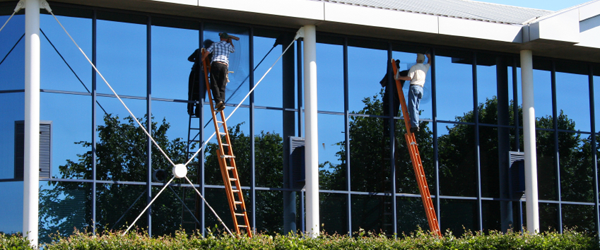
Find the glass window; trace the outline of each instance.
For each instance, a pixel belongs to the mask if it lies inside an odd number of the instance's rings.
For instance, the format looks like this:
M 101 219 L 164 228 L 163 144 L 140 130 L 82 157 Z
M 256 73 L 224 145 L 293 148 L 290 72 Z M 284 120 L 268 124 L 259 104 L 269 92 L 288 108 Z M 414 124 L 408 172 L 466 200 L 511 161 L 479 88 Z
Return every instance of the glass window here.
M 106 13 L 99 12 L 97 23 L 97 68 L 118 95 L 126 95 L 142 97 L 146 96 L 147 90 L 147 24 L 146 17 L 131 15 L 126 16 L 133 18 L 142 23 L 142 24 L 126 22 L 102 20 L 103 17 L 110 18 L 117 16 L 124 16 L 120 14 Z M 111 94 L 113 93 L 101 77 L 97 73 L 97 87 L 98 93 Z
M 91 151 L 91 147 L 85 145 L 80 142 L 91 142 L 92 126 L 91 100 L 90 96 L 70 95 L 65 94 L 41 93 L 40 118 L 42 120 L 52 122 L 52 154 L 51 173 L 53 178 L 82 179 L 92 179 L 91 172 L 91 166 L 85 163 L 82 157 L 89 159 L 90 156 L 85 153 Z
M 436 50 L 435 63 L 436 77 L 437 119 L 449 121 L 474 122 L 473 116 L 466 116 L 467 113 L 472 113 L 473 107 L 473 82 L 472 53 L 464 51 Z
M 501 202 L 484 200 L 482 203 L 482 210 L 483 228 L 486 230 L 498 230 L 498 231 L 502 230 L 501 225 L 502 222 L 500 205 L 501 207 Z M 511 227 L 514 227 L 514 224 L 511 217 L 507 224 Z
M 317 81 L 318 109 L 320 110 L 342 112 L 344 111 L 344 90 L 343 47 L 342 45 L 317 43 L 318 58 L 317 65 Z
M 52 239 L 52 235 L 57 233 L 62 236 L 68 236 L 74 233 L 74 229 L 83 229 L 91 226 L 92 203 L 89 199 L 91 196 L 91 184 L 87 183 L 61 182 L 54 182 L 53 184 L 41 187 L 39 195 L 40 199 L 39 214 L 39 236 L 40 242 L 50 243 Z M 117 196 L 116 200 L 123 198 Z M 108 200 L 96 197 L 100 200 Z M 114 213 L 114 210 L 109 211 Z
M 97 100 L 107 113 L 97 109 L 97 145 L 98 149 L 97 154 L 97 178 L 103 180 L 140 181 L 146 181 L 146 153 L 147 137 L 143 131 L 119 101 L 118 99 L 110 97 L 98 97 Z M 143 126 L 146 126 L 146 100 L 122 99 Z M 160 153 L 153 149 L 154 154 Z M 111 116 L 107 120 L 107 114 Z
M 557 70 L 556 75 L 556 89 L 557 109 L 558 115 L 565 115 L 565 119 L 568 119 L 571 126 L 560 128 L 561 129 L 583 131 L 590 131 L 590 118 L 589 85 L 588 66 L 582 63 L 566 62 L 557 62 L 556 65 Z M 582 71 L 582 74 L 572 73 L 575 70 L 570 70 L 572 67 Z M 568 72 L 559 72 L 559 70 L 564 70 Z M 566 70 L 567 64 L 569 68 Z M 559 123 L 560 125 L 564 123 Z
M 360 113 L 375 115 L 383 115 L 381 106 L 383 94 L 382 87 L 380 83 L 382 79 L 386 74 L 388 60 L 387 51 L 387 44 L 374 42 L 360 41 L 356 41 L 350 40 L 348 50 L 348 76 L 349 88 L 348 93 L 349 112 Z M 366 102 L 373 102 L 374 106 L 366 108 Z
M 328 189 L 346 190 L 347 186 L 347 179 L 346 172 L 347 168 L 346 161 L 345 147 L 344 116 L 338 115 L 319 114 L 318 118 L 319 124 L 319 147 L 318 151 L 319 159 L 319 165 L 323 167 L 319 170 L 324 170 L 331 179 L 323 180 L 320 181 L 321 188 Z
M 191 22 L 188 24 L 196 24 L 194 28 L 190 27 L 181 28 L 180 26 L 187 25 L 182 22 L 175 20 L 152 19 L 152 20 L 151 40 L 152 80 L 152 97 L 185 100 L 189 100 L 188 95 L 190 90 L 193 94 L 195 89 L 189 87 L 197 86 L 204 81 L 200 81 L 193 86 L 190 82 L 195 83 L 194 78 L 198 76 L 204 78 L 204 75 L 191 74 L 194 63 L 189 60 L 198 48 L 202 46 L 199 41 L 199 30 L 200 24 Z M 200 90 L 196 89 L 196 97 Z M 202 86 L 201 90 L 205 90 L 205 86 Z M 200 62 L 198 67 L 203 67 Z M 192 99 L 199 100 L 197 97 Z
M 395 155 L 396 161 L 396 192 L 403 193 L 420 194 L 414 170 L 404 135 L 405 131 L 399 131 L 397 128 L 396 141 L 396 151 Z M 415 134 L 416 141 L 418 146 L 419 154 L 428 185 L 430 189 L 430 193 L 434 196 L 435 184 L 435 163 L 433 155 L 433 139 L 432 124 L 427 124 L 427 126 L 421 126 L 421 130 Z
M 413 197 L 399 197 L 396 199 L 397 203 L 397 209 L 396 209 L 398 232 L 399 235 L 405 234 L 407 235 L 419 229 L 420 228 L 424 230 L 430 230 L 429 226 L 423 203 L 421 198 Z
M 3 192 L 0 192 L 0 199 L 6 204 L 13 204 L 3 206 L 3 210 L 0 214 L 0 231 L 6 234 L 10 234 L 24 231 L 23 230 L 23 197 L 24 188 L 22 180 L 21 182 L 4 182 L 0 183 L 0 187 Z M 2 159 L 8 159 L 7 157 Z
M 254 113 L 255 129 L 254 135 L 255 139 L 255 149 L 256 185 L 263 187 L 283 187 L 283 146 L 288 146 L 283 144 L 283 117 L 281 111 L 277 111 L 265 109 L 256 109 Z
M 537 68 L 535 62 L 534 63 L 533 78 L 535 115 L 537 119 L 544 117 L 549 118 L 544 120 L 548 123 L 542 124 L 537 125 L 546 128 L 553 128 L 552 111 L 553 104 L 552 99 L 551 71 L 547 70 L 542 70 Z M 549 63 L 540 59 L 537 63 L 541 65 Z
M 41 48 L 41 80 L 40 84 L 42 89 L 62 90 L 91 93 L 92 89 L 92 67 L 85 57 L 65 32 L 52 15 L 41 15 L 40 20 L 40 24 L 41 32 L 40 36 Z M 92 60 L 92 19 L 75 17 L 57 16 L 57 18 L 78 45 L 85 53 L 90 60 Z
M 600 75 L 600 66 L 594 69 L 594 73 L 593 80 L 594 87 L 593 85 L 594 93 L 594 107 L 595 115 L 594 113 L 595 122 L 595 126 L 594 131 L 596 132 L 600 130 Z M 597 70 L 598 72 L 595 71 Z
M 257 232 L 261 232 L 269 234 L 283 233 L 283 192 L 279 191 L 256 191 L 256 228 Z M 296 228 L 301 228 L 298 224 Z
M 0 131 L 4 131 L 0 135 L 0 157 L 4 159 L 0 165 L 0 179 L 10 179 L 14 178 L 14 158 L 15 150 L 14 152 L 15 142 L 15 121 L 19 121 L 24 120 L 24 93 L 5 93 L 0 95 L 0 118 Z
M 0 79 L 2 79 L 2 84 L 0 84 L 0 90 L 5 90 L 24 89 L 25 63 L 25 41 L 24 37 L 25 27 L 24 15 L 15 15 L 6 25 L 2 31 L 2 37 L 0 40 Z M 10 16 L 10 15 L 6 16 L 0 16 L 0 23 L 3 25 Z

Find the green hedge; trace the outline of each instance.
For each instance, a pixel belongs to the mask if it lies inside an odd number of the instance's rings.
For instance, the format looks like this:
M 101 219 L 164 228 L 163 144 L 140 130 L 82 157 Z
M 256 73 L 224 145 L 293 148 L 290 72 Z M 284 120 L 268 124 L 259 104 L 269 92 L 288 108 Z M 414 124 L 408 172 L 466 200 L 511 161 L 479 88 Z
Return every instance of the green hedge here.
M 135 249 L 600 249 L 596 236 L 566 229 L 562 234 L 555 232 L 548 232 L 535 235 L 523 234 L 516 232 L 503 233 L 492 231 L 485 234 L 468 232 L 460 237 L 455 237 L 449 232 L 441 239 L 422 231 L 409 235 L 402 236 L 395 239 L 379 235 L 375 235 L 362 232 L 357 234 L 353 237 L 337 235 L 322 235 L 316 238 L 304 237 L 300 235 L 257 235 L 252 238 L 243 237 L 237 238 L 225 234 L 217 235 L 209 233 L 206 238 L 199 235 L 189 235 L 184 232 L 177 232 L 174 236 L 149 237 L 143 233 L 129 233 L 125 236 L 121 236 L 121 232 L 108 233 L 95 236 L 88 233 L 77 232 L 69 237 L 57 237 L 53 243 L 43 245 L 43 249 L 116 249 L 120 250 Z M 1 249 L 28 249 L 26 240 L 18 236 L 1 235 L 0 241 L 2 245 Z

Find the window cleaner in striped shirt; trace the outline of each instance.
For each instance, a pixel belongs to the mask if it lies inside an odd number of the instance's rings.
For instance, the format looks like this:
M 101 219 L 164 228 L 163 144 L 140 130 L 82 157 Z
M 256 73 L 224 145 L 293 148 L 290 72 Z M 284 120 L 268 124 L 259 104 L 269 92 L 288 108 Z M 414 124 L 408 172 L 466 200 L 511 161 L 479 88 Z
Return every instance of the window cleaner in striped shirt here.
M 234 46 L 231 39 L 238 40 L 240 38 L 228 34 L 224 32 L 219 33 L 220 41 L 212 44 L 203 54 L 202 61 L 210 54 L 212 54 L 212 59 L 210 73 L 210 78 L 211 88 L 216 105 L 215 107 L 218 111 L 222 111 L 225 107 L 224 103 L 225 99 L 225 88 L 228 81 L 228 76 L 229 54 L 235 52 Z

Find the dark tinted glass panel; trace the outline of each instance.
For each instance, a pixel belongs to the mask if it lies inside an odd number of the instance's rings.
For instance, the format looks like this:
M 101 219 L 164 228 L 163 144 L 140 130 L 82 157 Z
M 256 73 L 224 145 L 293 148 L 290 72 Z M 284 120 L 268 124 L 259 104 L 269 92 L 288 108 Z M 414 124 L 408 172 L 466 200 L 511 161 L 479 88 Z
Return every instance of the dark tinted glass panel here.
M 400 197 L 396 199 L 397 203 L 397 216 L 398 234 L 408 234 L 417 230 L 420 228 L 425 230 L 429 230 L 429 226 L 424 207 L 421 198 L 413 197 Z
M 543 119 L 545 123 L 537 123 L 538 127 L 552 128 L 553 124 L 552 116 L 552 96 L 551 75 L 551 71 L 533 69 L 533 73 L 534 97 L 535 116 L 539 119 Z
M 385 119 L 357 116 L 352 116 L 350 122 L 350 155 L 351 189 L 358 191 L 380 192 L 386 189 L 387 184 L 383 181 L 390 177 L 389 167 L 391 163 L 390 158 L 391 157 L 389 140 L 382 136 L 382 123 Z
M 465 196 L 473 196 L 477 195 L 476 191 L 477 183 L 477 155 L 475 143 L 475 131 L 474 126 L 459 124 L 444 124 L 440 123 L 438 126 L 438 136 L 440 179 L 440 191 L 442 195 Z
M 559 132 L 559 149 L 560 163 L 561 195 L 562 200 L 567 201 L 584 201 L 593 202 L 593 181 L 594 165 L 592 160 L 594 156 L 590 154 L 591 150 L 591 139 L 586 135 L 563 132 Z
M 557 231 L 560 226 L 558 222 L 559 215 L 558 212 L 558 204 L 543 203 L 539 203 L 539 213 L 540 229 L 543 233 L 543 231 Z M 523 202 L 523 208 L 526 208 L 526 204 Z M 524 221 L 527 221 L 525 217 L 524 215 Z M 522 213 L 526 214 L 525 211 Z
M 505 182 L 508 182 L 506 174 L 508 170 L 508 136 L 499 137 L 499 128 L 480 126 L 479 131 L 480 162 L 481 172 L 481 186 L 482 196 L 487 197 L 499 197 L 499 192 L 500 186 L 505 187 L 504 183 L 501 184 L 502 177 Z M 499 138 L 504 139 L 503 144 L 504 148 L 503 150 L 502 159 L 499 159 L 499 147 L 500 143 Z M 504 164 L 501 167 L 500 164 Z
M 453 235 L 458 236 L 462 235 L 465 231 L 465 230 L 469 230 L 473 231 L 478 230 L 478 220 L 477 203 L 476 201 L 460 200 L 442 200 L 441 203 L 441 217 L 440 215 L 441 230 L 445 232 L 448 228 L 452 233 Z
M 567 228 L 572 229 L 579 231 L 591 232 L 593 233 L 597 231 L 597 228 L 594 222 L 596 219 L 596 214 L 593 206 L 587 205 L 572 205 L 563 205 L 562 208 L 563 216 L 562 214 L 563 222 L 563 228 Z
M 390 201 L 392 197 L 381 195 L 352 195 L 352 232 L 356 232 L 362 229 L 366 231 L 379 232 L 388 226 L 383 224 L 390 223 L 391 220 L 386 220 L 386 216 L 390 216 L 385 214 L 385 203 Z
M 537 166 L 539 199 L 546 200 L 557 200 L 557 183 L 556 160 L 556 156 L 554 138 L 555 133 L 554 132 L 538 130 L 536 135 L 537 143 Z
M 321 229 L 330 234 L 335 234 L 335 233 L 343 235 L 348 233 L 348 218 L 347 214 L 348 208 L 348 196 L 344 194 L 339 194 L 321 193 L 320 196 L 321 203 L 320 208 L 320 223 L 323 225 Z
M 512 217 L 505 216 L 505 218 L 501 215 L 509 215 L 508 211 L 502 211 L 501 204 L 503 202 L 493 201 L 482 201 L 482 209 L 483 229 L 487 231 L 488 230 L 502 230 L 502 225 L 503 219 L 506 226 L 512 226 L 513 224 Z
M 257 195 L 256 202 L 256 229 L 258 232 L 262 232 L 270 234 L 281 233 L 283 232 L 283 193 L 279 191 L 257 191 L 256 194 Z

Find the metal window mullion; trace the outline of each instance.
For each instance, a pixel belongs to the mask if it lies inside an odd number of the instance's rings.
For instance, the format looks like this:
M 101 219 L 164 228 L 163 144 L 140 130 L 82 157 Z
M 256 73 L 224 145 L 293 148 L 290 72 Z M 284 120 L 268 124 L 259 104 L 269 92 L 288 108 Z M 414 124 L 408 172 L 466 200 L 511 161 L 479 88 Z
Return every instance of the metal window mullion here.
M 347 175 L 346 174 L 347 190 L 347 219 L 348 235 L 352 237 L 352 205 L 351 184 L 351 171 L 350 154 L 349 117 L 349 105 L 348 96 L 349 92 L 348 63 L 348 38 L 344 36 L 343 53 L 343 67 L 344 109 L 344 122 L 345 144 L 345 152 Z
M 594 189 L 593 191 L 594 195 L 594 199 L 595 207 L 594 205 L 595 219 L 596 233 L 597 237 L 600 237 L 600 234 L 597 233 L 600 232 L 600 215 L 599 208 L 600 204 L 598 194 L 598 172 L 596 140 L 595 125 L 595 100 L 594 96 L 593 73 L 593 68 L 591 64 L 588 67 L 589 89 L 590 107 L 590 111 L 591 131 L 593 132 L 591 135 L 591 143 L 592 149 L 591 154 L 594 173 L 593 179 L 594 183 Z
M 201 193 L 206 196 L 205 179 L 205 163 L 204 159 L 205 153 L 205 147 L 202 147 L 200 154 L 198 157 L 200 178 L 199 184 Z M 199 141 L 204 143 L 204 131 L 205 129 L 203 125 L 204 123 L 204 105 L 206 93 L 205 95 L 204 93 L 200 95 L 200 105 L 196 106 L 200 108 L 199 127 Z M 201 232 L 203 236 L 206 236 L 206 225 L 205 206 L 203 202 L 200 208 Z M 199 48 L 202 48 L 203 43 L 203 39 L 204 23 L 200 21 L 199 28 Z M 211 91 L 210 89 L 206 89 L 205 92 Z
M 92 67 L 92 80 L 92 120 L 91 128 L 92 132 L 92 155 L 91 153 L 92 161 L 92 219 L 92 229 L 94 236 L 96 233 L 96 214 L 97 210 L 96 195 L 97 189 L 96 191 L 97 167 L 97 155 L 96 157 L 97 149 L 96 145 L 97 143 L 97 135 L 96 128 L 97 124 L 96 113 L 96 103 L 97 99 L 96 92 L 97 85 L 96 78 L 96 72 Z M 92 16 L 92 62 L 95 66 L 97 57 L 96 54 L 97 17 L 97 12 L 94 8 Z
M 438 222 L 438 226 L 441 228 L 440 193 L 439 163 L 438 147 L 437 126 L 437 112 L 436 89 L 436 68 L 437 64 L 435 62 L 435 48 L 431 48 L 431 74 L 432 96 L 432 118 L 433 148 L 433 152 L 435 175 L 435 185 L 434 190 L 435 194 L 435 202 L 436 200 L 435 209 L 437 214 Z
M 148 133 L 152 134 L 152 122 L 151 97 L 152 89 L 151 82 L 151 16 L 147 16 L 146 33 L 146 57 L 147 55 L 146 61 L 147 93 L 146 101 L 147 111 L 147 124 L 146 124 Z M 148 136 L 147 141 L 147 181 L 147 201 L 149 204 L 152 200 L 152 184 L 151 186 L 152 178 L 152 141 L 150 136 Z M 147 218 L 148 234 L 151 238 L 152 234 L 152 207 L 150 206 L 147 211 Z
M 479 135 L 479 114 L 478 105 L 477 72 L 477 52 L 473 52 L 472 74 L 473 82 L 473 105 L 475 128 L 475 133 L 476 157 L 477 179 L 477 201 L 478 217 L 479 231 L 483 230 L 482 215 L 482 208 L 481 177 L 481 161 Z
M 557 104 L 556 81 L 556 74 L 555 61 L 553 60 L 551 64 L 551 82 L 552 104 L 553 127 L 554 137 L 554 142 L 555 160 L 554 160 L 556 168 L 557 182 L 556 181 L 558 204 L 558 227 L 559 233 L 563 233 L 562 212 L 562 205 L 561 179 L 560 168 L 561 170 L 560 162 L 560 158 L 558 133 L 558 117 Z
M 395 137 L 395 123 L 393 106 L 394 100 L 394 95 L 398 95 L 392 91 L 392 93 L 388 96 L 388 100 L 389 106 L 383 108 L 387 108 L 391 111 L 387 113 L 389 114 L 388 123 L 390 134 L 388 135 L 390 138 L 390 160 L 391 158 L 390 167 L 390 173 L 391 187 L 390 187 L 392 210 L 392 217 L 393 233 L 394 237 L 397 237 L 397 215 L 396 211 L 397 207 L 396 200 L 396 189 L 395 160 Z M 395 84 L 394 75 L 387 71 L 388 75 L 388 85 L 386 88 L 393 90 L 392 84 Z M 392 46 L 391 42 L 388 42 L 388 58 L 387 63 L 390 63 L 393 57 L 392 52 Z M 385 67 L 391 69 L 393 67 Z
M 518 82 L 517 69 L 517 59 L 513 57 L 512 75 L 513 87 L 513 115 L 515 123 L 514 128 L 515 126 L 515 141 L 516 151 L 520 152 L 520 141 L 519 116 L 518 89 L 518 85 L 517 80 Z
M 250 192 L 252 201 L 251 206 L 252 215 L 251 216 L 251 223 L 253 231 L 256 235 L 257 230 L 256 229 L 256 174 L 255 155 L 256 151 L 255 146 L 255 126 L 254 122 L 255 112 L 254 114 L 255 108 L 254 91 L 252 91 L 249 98 L 250 106 L 249 111 L 249 115 L 250 123 L 249 121 L 251 140 L 250 138 L 251 148 L 250 156 L 251 172 L 251 188 Z M 254 59 L 254 29 L 250 27 L 249 36 L 249 73 L 250 71 L 249 80 L 249 91 L 254 87 Z

